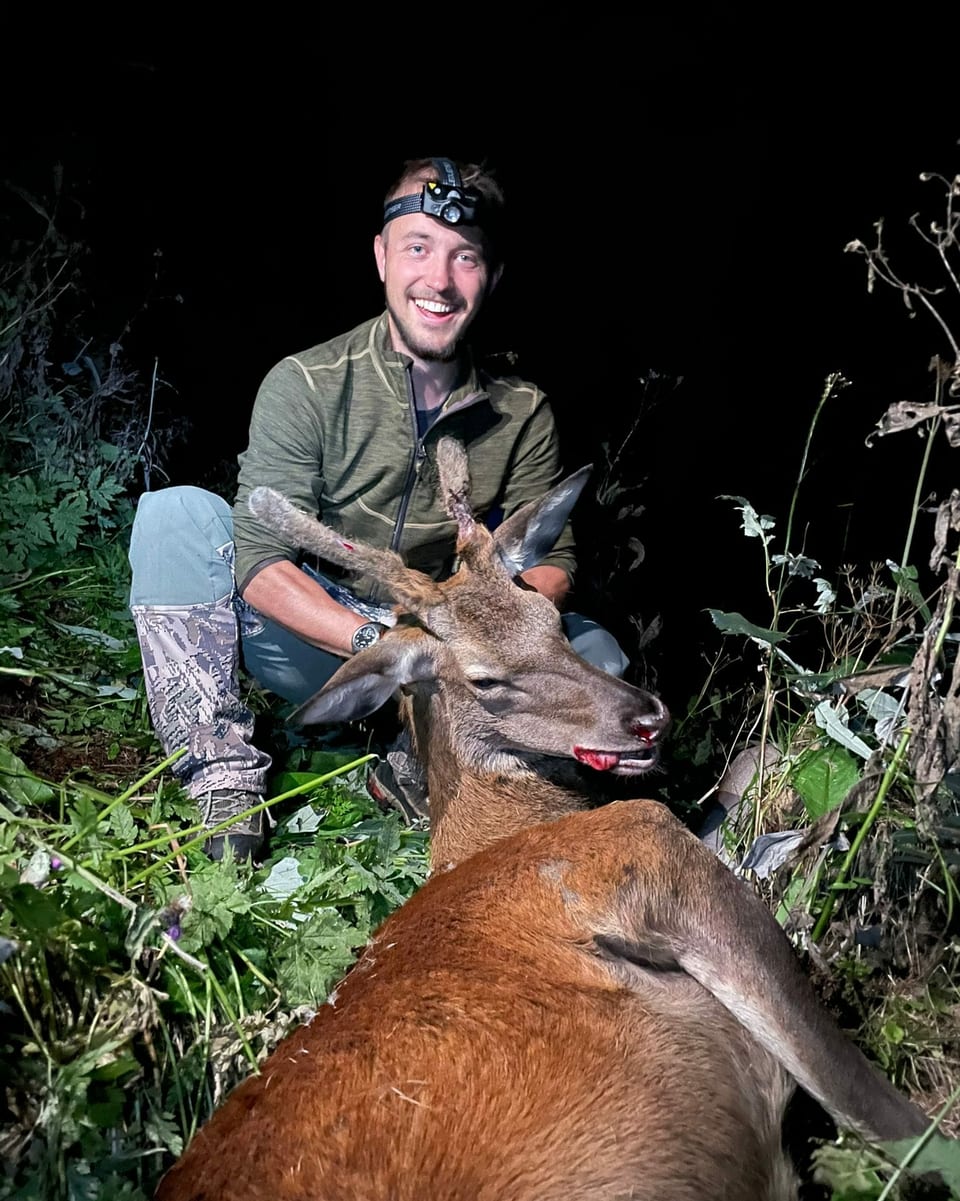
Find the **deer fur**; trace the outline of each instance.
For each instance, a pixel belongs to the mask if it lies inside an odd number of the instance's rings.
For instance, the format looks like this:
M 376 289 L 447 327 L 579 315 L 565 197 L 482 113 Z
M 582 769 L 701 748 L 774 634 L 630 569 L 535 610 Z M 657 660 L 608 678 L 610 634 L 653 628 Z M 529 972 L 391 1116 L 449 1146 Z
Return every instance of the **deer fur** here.
M 428 883 L 384 924 L 328 1002 L 227 1099 L 160 1184 L 160 1201 L 375 1201 L 544 1201 L 636 1199 L 640 1201 L 785 1201 L 796 1196 L 796 1178 L 780 1147 L 783 1110 L 797 1081 L 842 1124 L 878 1139 L 920 1134 L 926 1120 L 850 1043 L 816 1000 L 785 936 L 765 906 L 659 803 L 638 799 L 592 808 L 595 781 L 641 775 L 654 767 L 668 716 L 657 699 L 588 666 L 568 648 L 551 603 L 514 579 L 552 546 L 586 477 L 581 471 L 489 534 L 471 515 L 463 449 L 442 439 L 440 464 L 448 511 L 458 524 L 461 570 L 440 585 L 407 569 L 396 555 L 351 543 L 271 494 L 253 493 L 253 511 L 294 544 L 376 576 L 398 601 L 398 626 L 347 663 L 298 714 L 302 723 L 350 719 L 371 712 L 397 690 L 429 782 L 434 871 Z

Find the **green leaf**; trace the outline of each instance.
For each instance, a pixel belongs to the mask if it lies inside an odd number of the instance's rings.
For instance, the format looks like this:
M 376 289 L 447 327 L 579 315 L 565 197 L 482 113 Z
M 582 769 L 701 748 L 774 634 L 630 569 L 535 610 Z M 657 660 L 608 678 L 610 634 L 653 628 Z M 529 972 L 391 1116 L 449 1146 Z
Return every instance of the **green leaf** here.
M 100 1094 L 100 1100 L 88 1100 L 85 1110 L 86 1117 L 97 1126 L 104 1129 L 112 1127 L 120 1121 L 124 1108 L 124 1092 L 119 1088 L 112 1085 L 106 1088 L 97 1090 Z
M 870 1201 L 879 1197 L 882 1187 L 882 1181 L 878 1170 L 881 1163 L 878 1153 L 868 1147 L 841 1147 L 828 1144 L 820 1147 L 814 1152 L 815 1173 L 817 1182 L 829 1185 L 831 1190 L 831 1201 Z
M 144 1122 L 144 1132 L 149 1145 L 164 1147 L 175 1157 L 181 1155 L 183 1148 L 183 1140 L 173 1120 L 172 1114 L 165 1112 L 161 1113 L 151 1112 L 147 1116 Z
M 59 544 L 69 550 L 76 549 L 79 536 L 87 516 L 87 498 L 82 494 L 76 493 L 62 499 L 50 513 L 50 523 Z
M 788 576 L 812 579 L 814 571 L 819 570 L 820 566 L 819 562 L 803 555 L 788 553 L 786 554 L 776 554 L 772 556 L 771 563 L 777 566 L 785 565 Z
M 250 911 L 253 901 L 240 885 L 237 862 L 230 857 L 218 862 L 201 868 L 192 875 L 190 883 L 192 904 L 183 921 L 181 945 L 187 951 L 197 951 L 218 938 L 223 939 L 229 934 L 236 917 Z
M 839 705 L 833 705 L 828 701 L 824 701 L 815 706 L 814 715 L 816 723 L 834 741 L 866 760 L 870 758 L 872 751 L 868 745 L 848 728 L 848 718 L 845 709 Z
M 921 615 L 927 624 L 931 619 L 931 612 L 918 586 L 918 572 L 915 567 L 908 565 L 901 567 L 892 560 L 887 560 L 886 565 L 890 571 L 898 587 L 907 597 Z
M 807 813 L 811 818 L 816 819 L 839 806 L 849 791 L 860 778 L 860 769 L 857 760 L 841 746 L 832 743 L 804 756 L 791 776 L 791 782 L 803 800 Z
M 821 614 L 826 614 L 830 612 L 837 598 L 837 593 L 829 581 L 824 578 L 818 577 L 813 580 L 817 591 L 817 598 L 814 604 L 815 611 Z
M 140 1071 L 140 1065 L 132 1053 L 121 1054 L 94 1068 L 91 1074 L 91 1079 L 97 1081 L 106 1083 Z
M 5 746 L 0 744 L 0 793 L 16 806 L 42 805 L 54 798 L 54 791 L 32 774 L 24 763 Z
M 333 908 L 325 908 L 314 913 L 308 921 L 300 925 L 284 945 L 278 960 L 278 983 L 288 1004 L 316 1004 L 324 1001 L 333 985 L 353 962 L 356 948 L 365 943 L 367 935 L 352 925 Z
M 315 751 L 310 755 L 310 771 L 282 771 L 273 778 L 273 795 L 279 795 L 289 790 L 303 786 L 313 780 L 320 780 L 323 776 L 340 768 L 354 761 L 364 753 L 353 749 L 342 751 Z M 326 786 L 318 781 L 318 790 Z
M 27 934 L 46 935 L 60 927 L 66 920 L 65 914 L 51 894 L 28 884 L 17 884 L 4 895 L 4 905 L 14 920 L 16 931 Z
M 70 826 L 74 833 L 82 837 L 87 837 L 96 833 L 98 827 L 99 807 L 89 796 L 79 794 L 76 799 L 74 804 L 66 809 Z
M 944 1182 L 956 1195 L 960 1194 L 960 1141 L 947 1138 L 939 1134 L 934 1134 L 911 1162 L 908 1171 L 920 1175 L 937 1171 L 942 1177 Z M 909 1154 L 915 1144 L 915 1140 L 905 1139 L 880 1144 L 900 1163 Z
M 318 829 L 325 814 L 324 810 L 309 803 L 302 806 L 283 822 L 283 830 L 292 834 L 312 834 Z
M 118 805 L 110 814 L 108 820 L 109 828 L 121 845 L 130 846 L 136 842 L 139 835 L 138 827 L 129 809 L 124 805 Z
M 124 651 L 126 647 L 124 643 L 102 631 L 91 627 L 67 624 L 51 619 L 49 623 L 58 629 L 85 640 L 103 645 L 107 649 L 115 651 Z
M 25 546 L 36 546 L 53 543 L 55 539 L 51 531 L 49 522 L 45 514 L 38 512 L 25 512 L 17 524 L 8 531 L 8 536 Z
M 771 540 L 766 531 L 775 529 L 775 520 L 767 515 L 759 515 L 749 501 L 742 497 L 731 495 L 723 495 L 721 499 L 734 501 L 736 509 L 741 513 L 742 521 L 741 528 L 746 537 L 758 537 L 767 545 Z
M 788 638 L 785 633 L 771 630 L 755 625 L 736 612 L 726 613 L 713 609 L 707 610 L 715 626 L 724 634 L 734 634 L 748 637 L 764 646 L 772 646 Z
M 269 874 L 260 887 L 275 900 L 283 901 L 294 893 L 303 885 L 304 881 L 300 873 L 299 862 L 295 857 L 287 856 L 273 864 Z

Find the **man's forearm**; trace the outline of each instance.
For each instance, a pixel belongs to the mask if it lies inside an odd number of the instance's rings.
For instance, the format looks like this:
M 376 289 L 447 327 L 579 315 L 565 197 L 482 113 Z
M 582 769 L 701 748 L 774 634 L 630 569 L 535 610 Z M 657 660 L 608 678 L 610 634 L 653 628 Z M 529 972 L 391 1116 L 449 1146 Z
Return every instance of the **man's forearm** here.
M 549 599 L 560 609 L 570 589 L 570 578 L 562 568 L 549 565 L 539 565 L 524 571 L 521 576 L 527 583 Z
M 313 645 L 344 658 L 351 654 L 351 639 L 355 630 L 367 621 L 364 617 L 339 604 L 315 581 L 291 562 L 285 560 L 269 564 L 257 573 L 244 590 L 243 598 L 261 613 Z

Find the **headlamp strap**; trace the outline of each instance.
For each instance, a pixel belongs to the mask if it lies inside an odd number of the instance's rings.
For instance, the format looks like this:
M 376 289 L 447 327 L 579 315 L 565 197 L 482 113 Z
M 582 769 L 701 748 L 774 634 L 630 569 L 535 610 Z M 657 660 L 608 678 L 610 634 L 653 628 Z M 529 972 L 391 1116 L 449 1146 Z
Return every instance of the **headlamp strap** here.
M 432 161 L 440 176 L 438 182 L 448 187 L 462 188 L 461 178 L 458 170 L 456 166 L 450 159 L 444 158 L 435 158 Z

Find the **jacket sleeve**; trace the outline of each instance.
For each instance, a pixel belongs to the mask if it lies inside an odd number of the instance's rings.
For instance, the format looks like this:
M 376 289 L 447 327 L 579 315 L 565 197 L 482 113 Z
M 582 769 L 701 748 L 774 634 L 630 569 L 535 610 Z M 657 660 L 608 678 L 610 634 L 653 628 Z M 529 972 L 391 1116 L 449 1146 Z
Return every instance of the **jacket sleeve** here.
M 543 394 L 537 390 L 534 404 L 521 436 L 516 443 L 506 475 L 502 505 L 504 516 L 508 516 L 530 501 L 538 499 L 559 481 L 561 475 L 558 437 L 553 413 Z M 573 581 L 576 568 L 575 546 L 571 527 L 568 522 L 550 554 L 543 559 L 542 564 L 561 567 Z
M 272 369 L 265 378 L 257 394 L 251 421 L 248 446 L 239 459 L 240 467 L 237 496 L 233 509 L 237 585 L 241 592 L 260 568 L 280 559 L 297 561 L 298 548 L 286 544 L 274 533 L 254 519 L 246 504 L 252 489 L 262 484 L 274 488 L 308 513 L 318 514 L 323 487 L 322 434 L 318 407 L 313 401 L 311 384 L 304 370 L 295 359 L 287 359 Z

